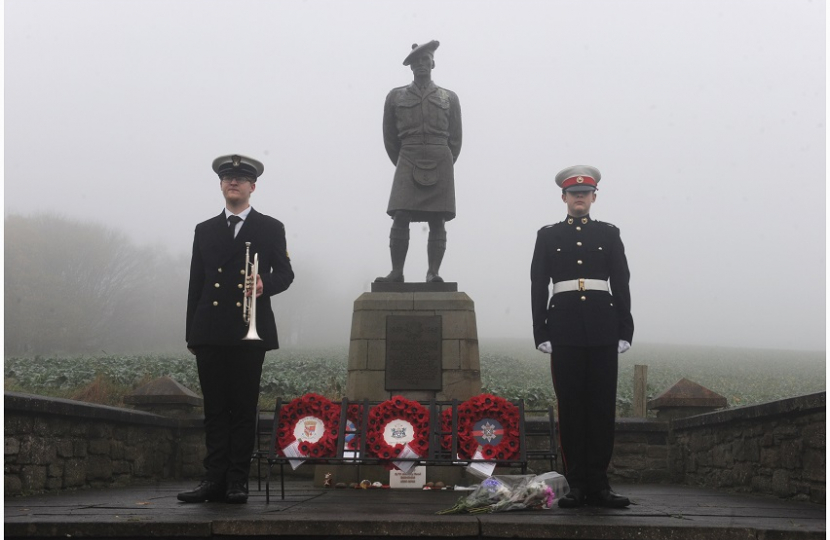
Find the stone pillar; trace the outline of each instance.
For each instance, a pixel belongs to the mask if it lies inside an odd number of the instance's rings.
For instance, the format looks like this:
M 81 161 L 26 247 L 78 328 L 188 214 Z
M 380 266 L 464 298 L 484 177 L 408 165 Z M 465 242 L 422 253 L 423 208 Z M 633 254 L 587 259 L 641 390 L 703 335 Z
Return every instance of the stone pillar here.
M 677 419 L 710 412 L 727 407 L 727 399 L 720 395 L 696 383 L 683 378 L 656 398 L 648 403 L 648 409 L 656 410 L 658 420 L 670 421 Z
M 354 303 L 350 345 L 346 397 L 351 400 L 368 399 L 374 401 L 384 401 L 394 395 L 400 395 L 426 404 L 431 398 L 440 401 L 455 399 L 463 401 L 481 392 L 479 351 L 474 303 L 466 293 L 458 292 L 456 283 L 373 283 L 372 292 L 362 294 Z M 411 317 L 425 317 L 422 324 Z
M 165 376 L 153 380 L 139 387 L 124 397 L 124 402 L 131 405 L 140 410 L 170 417 L 181 418 L 191 416 L 196 408 L 202 407 L 203 399 L 195 393 L 169 377 Z

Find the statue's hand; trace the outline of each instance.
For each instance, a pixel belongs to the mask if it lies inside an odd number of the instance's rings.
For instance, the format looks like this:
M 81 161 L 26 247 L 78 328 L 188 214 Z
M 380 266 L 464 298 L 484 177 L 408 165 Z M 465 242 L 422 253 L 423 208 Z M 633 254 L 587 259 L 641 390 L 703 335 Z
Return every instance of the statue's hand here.
M 552 352 L 552 346 L 550 341 L 547 341 L 542 343 L 536 348 L 541 352 L 547 354 L 551 354 Z

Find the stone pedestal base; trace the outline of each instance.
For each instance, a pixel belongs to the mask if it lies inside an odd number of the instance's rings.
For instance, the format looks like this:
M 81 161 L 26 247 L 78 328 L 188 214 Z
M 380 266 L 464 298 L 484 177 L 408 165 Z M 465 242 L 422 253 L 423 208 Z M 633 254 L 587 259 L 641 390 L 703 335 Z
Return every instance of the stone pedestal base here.
M 476 320 L 473 301 L 464 292 L 413 292 L 413 285 L 433 285 L 404 283 L 398 285 L 407 292 L 376 292 L 364 293 L 355 301 L 350 342 L 346 397 L 351 400 L 384 401 L 396 394 L 419 401 L 426 406 L 430 399 L 441 401 L 456 399 L 463 401 L 481 392 L 480 366 Z M 439 384 L 428 385 L 424 388 L 392 388 L 401 377 L 387 377 L 387 318 L 397 316 L 440 317 L 440 341 L 440 367 Z M 397 284 L 385 284 L 387 290 Z M 408 370 L 420 368 L 407 365 Z
M 346 396 L 350 400 L 385 401 L 398 394 L 427 406 L 430 400 L 447 401 L 454 399 L 463 401 L 481 393 L 480 364 L 474 303 L 464 292 L 458 292 L 456 283 L 374 283 L 372 292 L 363 294 L 355 300 L 350 343 Z M 322 486 L 326 472 L 331 473 L 333 482 L 346 484 L 363 480 L 389 482 L 389 471 L 379 465 L 318 465 L 315 469 L 315 485 Z M 474 482 L 461 467 L 436 466 L 427 468 L 427 481 L 441 481 L 448 485 Z M 394 328 L 392 354 L 398 354 L 397 361 L 405 373 L 387 373 L 387 328 Z M 429 349 L 429 363 L 417 351 L 400 350 L 406 344 L 408 324 L 414 333 L 420 333 L 420 341 L 416 340 L 414 347 Z M 432 369 L 428 382 L 419 387 L 420 369 Z M 400 359 L 410 357 L 414 365 L 400 365 Z M 424 317 L 425 324 L 421 325 L 410 317 Z M 399 317 L 389 322 L 388 317 Z M 395 385 L 408 387 L 395 389 Z

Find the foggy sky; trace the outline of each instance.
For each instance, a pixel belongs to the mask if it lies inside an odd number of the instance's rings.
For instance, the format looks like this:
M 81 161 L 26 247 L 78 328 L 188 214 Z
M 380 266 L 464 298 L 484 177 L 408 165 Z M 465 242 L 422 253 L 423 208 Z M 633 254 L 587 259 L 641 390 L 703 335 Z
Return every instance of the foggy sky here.
M 591 164 L 603 172 L 592 217 L 620 226 L 629 261 L 636 343 L 644 342 L 808 349 L 825 349 L 825 147 L 825 3 L 817 0 L 489 1 L 11 0 L 5 1 L 5 215 L 49 211 L 118 228 L 140 243 L 165 246 L 173 253 L 189 253 L 194 225 L 219 213 L 224 203 L 210 162 L 220 154 L 243 153 L 266 164 L 251 205 L 285 222 L 290 253 L 299 275 L 287 295 L 303 294 L 340 322 L 320 330 L 335 341 L 348 342 L 352 301 L 389 270 L 387 203 L 394 169 L 383 147 L 381 124 L 384 98 L 391 88 L 410 83 L 413 74 L 401 64 L 412 44 L 439 39 L 432 79 L 460 96 L 464 141 L 456 167 L 457 218 L 447 224 L 448 246 L 441 274 L 475 300 L 480 337 L 525 337 L 532 347 L 529 269 L 537 228 L 564 219 L 565 207 L 553 180 L 556 172 L 572 164 Z M 414 223 L 405 273 L 408 281 L 422 281 L 426 272 L 426 231 Z

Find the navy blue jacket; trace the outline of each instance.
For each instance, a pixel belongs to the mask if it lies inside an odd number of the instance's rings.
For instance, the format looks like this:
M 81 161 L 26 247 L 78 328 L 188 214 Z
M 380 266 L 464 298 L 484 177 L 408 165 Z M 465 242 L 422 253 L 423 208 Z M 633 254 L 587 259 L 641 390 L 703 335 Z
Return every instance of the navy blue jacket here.
M 593 220 L 589 217 L 575 218 L 569 216 L 565 221 L 544 227 L 538 231 L 531 268 L 531 293 L 534 337 L 536 345 L 549 340 L 553 345 L 576 346 L 601 346 L 616 345 L 620 339 L 632 343 L 634 326 L 631 311 L 629 284 L 630 274 L 619 229 L 611 224 Z M 609 280 L 611 292 L 594 290 L 561 292 L 555 295 L 549 293 L 549 284 L 578 278 Z
M 294 277 L 287 251 L 284 226 L 280 221 L 252 209 L 242 225 L 235 239 L 231 237 L 224 211 L 220 215 L 197 225 L 195 229 L 187 305 L 186 338 L 188 347 L 211 346 L 254 346 L 269 350 L 279 348 L 276 324 L 269 297 L 286 290 L 292 282 Z M 244 285 L 246 242 L 251 242 L 250 251 L 252 263 L 254 254 L 258 254 L 259 273 L 263 283 L 263 294 L 256 299 L 256 316 L 257 332 L 263 341 L 241 341 L 248 331 L 248 326 L 244 323 L 242 306 Z

